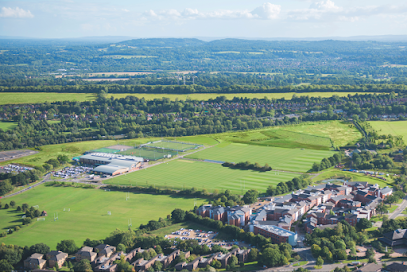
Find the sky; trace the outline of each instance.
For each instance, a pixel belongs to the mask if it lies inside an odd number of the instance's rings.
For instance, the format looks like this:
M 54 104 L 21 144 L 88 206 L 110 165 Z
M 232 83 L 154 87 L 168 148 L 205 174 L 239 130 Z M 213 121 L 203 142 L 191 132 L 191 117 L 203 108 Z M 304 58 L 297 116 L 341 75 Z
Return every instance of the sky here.
M 136 38 L 163 37 L 202 37 L 223 38 L 227 37 L 244 38 L 284 38 L 341 37 L 387 35 L 407 35 L 407 0 L 401 0 L 265 0 L 117 0 L 113 1 L 97 0 L 0 0 L 0 36 L 15 36 L 37 38 L 71 38 L 95 36 L 124 36 Z

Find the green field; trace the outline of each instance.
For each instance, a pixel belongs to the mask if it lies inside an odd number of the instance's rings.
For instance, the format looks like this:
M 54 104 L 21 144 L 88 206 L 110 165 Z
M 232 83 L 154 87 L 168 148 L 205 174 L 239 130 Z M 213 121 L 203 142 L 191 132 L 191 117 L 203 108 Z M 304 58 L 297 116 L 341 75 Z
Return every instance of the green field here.
M 319 162 L 324 158 L 332 156 L 335 152 L 304 149 L 293 149 L 273 147 L 268 147 L 225 142 L 218 145 L 193 154 L 186 157 L 189 158 L 200 159 L 204 159 L 233 162 L 236 163 L 244 161 L 249 161 L 253 163 L 257 162 L 263 165 L 267 163 L 274 169 L 301 172 L 307 172 L 312 166 L 313 162 Z
M 219 134 L 207 135 L 207 137 L 212 137 L 217 140 L 230 142 L 264 146 L 271 146 L 289 148 L 303 148 L 321 150 L 331 150 L 333 145 L 334 147 L 343 146 L 356 141 L 361 137 L 360 132 L 352 126 L 351 127 L 347 124 L 340 121 L 326 121 L 322 122 L 308 122 L 295 125 L 291 125 L 279 127 L 275 127 L 248 131 L 228 132 Z
M 6 131 L 12 129 L 13 129 L 17 126 L 17 122 L 1 122 L 0 120 L 0 129 L 4 130 L 2 131 Z
M 3 91 L 0 95 L 1 97 L 0 101 L 0 105 L 7 104 L 11 104 L 38 103 L 60 101 L 64 101 L 68 100 L 81 102 L 95 100 L 95 94 L 79 93 L 3 93 Z
M 162 149 L 160 148 L 167 149 L 177 150 L 179 151 L 192 149 L 197 147 L 198 146 L 194 144 L 190 144 L 181 142 L 167 141 L 163 140 L 165 141 L 157 141 L 147 145 L 145 146 L 150 147 L 157 148 Z
M 104 181 L 107 184 L 111 184 L 141 186 L 151 186 L 164 187 L 178 189 L 195 187 L 198 190 L 207 189 L 211 194 L 215 188 L 221 191 L 228 189 L 233 193 L 241 193 L 250 189 L 254 189 L 264 193 L 269 185 L 276 185 L 280 182 L 285 182 L 299 175 L 298 174 L 279 172 L 277 176 L 275 171 L 265 172 L 260 172 L 256 171 L 231 169 L 223 167 L 219 164 L 180 159 L 149 168 L 141 170 Z
M 336 147 L 344 146 L 350 143 L 353 143 L 360 139 L 362 135 L 360 133 L 355 127 L 341 121 L 329 121 L 325 122 L 309 122 L 280 128 L 282 129 L 295 132 L 330 138 L 333 142 Z
M 102 239 L 106 237 L 117 228 L 125 231 L 128 227 L 128 219 L 132 220 L 133 229 L 137 229 L 140 224 L 146 224 L 150 220 L 157 220 L 161 217 L 165 218 L 174 208 L 193 209 L 194 199 L 179 198 L 170 196 L 142 194 L 130 194 L 130 199 L 126 200 L 126 192 L 106 192 L 100 189 L 86 189 L 67 187 L 54 187 L 41 185 L 17 196 L 2 201 L 3 203 L 14 200 L 18 206 L 27 203 L 31 205 L 39 205 L 40 210 L 46 210 L 48 214 L 45 221 L 37 221 L 4 238 L 0 238 L 0 243 L 12 244 L 24 246 L 44 242 L 54 250 L 57 243 L 64 239 L 73 239 L 79 247 L 86 238 L 95 239 Z M 4 230 L 17 225 L 21 225 L 21 213 L 16 212 L 15 209 L 0 209 L 0 229 Z M 197 199 L 197 205 L 203 203 L 205 199 Z M 54 215 L 58 211 L 58 220 L 54 222 Z M 69 208 L 70 212 L 62 211 Z M 111 216 L 106 215 L 111 210 Z
M 112 96 L 115 98 L 123 98 L 127 96 L 135 96 L 141 98 L 143 97 L 147 100 L 152 100 L 158 98 L 166 97 L 172 100 L 186 100 L 187 98 L 195 100 L 204 100 L 213 99 L 220 96 L 225 96 L 229 99 L 233 99 L 234 97 L 251 98 L 262 98 L 266 97 L 270 99 L 278 99 L 280 98 L 291 99 L 294 94 L 298 96 L 323 97 L 329 97 L 336 95 L 343 97 L 349 94 L 354 95 L 354 92 L 314 92 L 310 93 L 243 93 L 222 94 L 218 93 L 178 94 L 130 94 L 126 93 L 120 94 L 108 94 L 108 97 Z M 7 104 L 41 103 L 45 102 L 64 101 L 68 100 L 81 102 L 84 101 L 92 101 L 96 99 L 95 94 L 91 93 L 12 93 L 2 92 L 1 95 L 0 105 Z
M 371 124 L 372 128 L 376 130 L 380 134 L 384 134 L 386 135 L 391 134 L 397 136 L 403 136 L 404 141 L 407 142 L 407 121 L 370 121 L 369 123 Z

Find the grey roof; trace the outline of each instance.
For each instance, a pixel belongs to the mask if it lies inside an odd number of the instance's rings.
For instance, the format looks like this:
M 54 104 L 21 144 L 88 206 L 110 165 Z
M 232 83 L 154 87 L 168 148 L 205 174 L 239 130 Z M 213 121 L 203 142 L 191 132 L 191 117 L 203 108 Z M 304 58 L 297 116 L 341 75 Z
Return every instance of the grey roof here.
M 399 263 L 392 263 L 392 264 L 387 266 L 385 269 L 385 271 L 394 272 L 403 272 L 407 271 L 407 265 L 406 265 Z
M 397 230 L 383 234 L 383 236 L 389 239 L 390 240 L 396 240 L 404 238 L 407 238 L 405 237 L 407 233 L 406 232 L 407 230 L 405 229 L 397 229 Z
M 123 163 L 131 163 L 133 164 L 139 162 L 143 162 L 144 160 L 143 158 L 139 157 L 130 156 L 116 155 L 112 154 L 104 155 L 100 153 L 94 153 L 90 154 L 84 155 L 80 157 L 82 159 L 95 160 L 104 162 L 109 163 L 119 164 L 120 162 Z
M 92 171 L 97 172 L 98 172 L 111 175 L 117 171 L 120 170 L 127 170 L 130 168 L 128 167 L 122 166 L 110 164 L 106 165 L 101 165 L 97 167 Z
M 381 190 L 382 195 L 383 194 L 384 194 L 388 193 L 392 191 L 392 188 L 387 187 Z

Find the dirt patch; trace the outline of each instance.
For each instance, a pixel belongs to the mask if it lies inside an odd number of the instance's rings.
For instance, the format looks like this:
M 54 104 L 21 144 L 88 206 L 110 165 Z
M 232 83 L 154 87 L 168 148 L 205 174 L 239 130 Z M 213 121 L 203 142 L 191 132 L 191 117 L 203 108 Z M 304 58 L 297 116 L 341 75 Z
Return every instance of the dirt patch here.
M 19 158 L 31 155 L 38 153 L 38 151 L 26 150 L 15 150 L 11 151 L 6 151 L 0 152 L 0 162 L 2 162 Z

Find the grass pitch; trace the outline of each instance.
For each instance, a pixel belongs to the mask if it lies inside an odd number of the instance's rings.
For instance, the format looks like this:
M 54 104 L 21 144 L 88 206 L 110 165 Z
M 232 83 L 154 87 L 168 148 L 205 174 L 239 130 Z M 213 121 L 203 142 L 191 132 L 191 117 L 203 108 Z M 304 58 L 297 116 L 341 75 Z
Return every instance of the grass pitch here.
M 254 189 L 264 193 L 269 185 L 276 185 L 280 182 L 284 182 L 300 175 L 286 172 L 279 172 L 277 176 L 275 171 L 265 172 L 246 170 L 231 169 L 223 167 L 219 164 L 180 159 L 149 168 L 137 171 L 132 173 L 107 180 L 103 183 L 120 185 L 147 186 L 165 187 L 175 189 L 190 188 L 194 187 L 198 190 L 207 189 L 211 194 L 215 188 L 221 191 L 228 189 L 235 194 L 240 194 L 250 189 Z
M 128 226 L 128 220 L 132 219 L 132 228 L 136 229 L 141 224 L 146 224 L 150 220 L 157 220 L 161 217 L 165 218 L 174 208 L 192 209 L 195 200 L 191 198 L 180 198 L 168 196 L 130 193 L 130 199 L 126 200 L 126 192 L 106 192 L 100 189 L 86 189 L 67 187 L 54 187 L 41 185 L 17 196 L 2 200 L 3 204 L 14 200 L 18 206 L 27 203 L 31 205 L 39 205 L 40 210 L 46 210 L 48 214 L 45 221 L 33 221 L 34 223 L 23 227 L 16 232 L 0 239 L 0 243 L 13 244 L 23 246 L 44 242 L 54 250 L 57 243 L 65 239 L 74 239 L 77 246 L 81 246 L 85 238 L 96 239 L 103 239 L 116 229 L 127 230 Z M 13 209 L 0 209 L 0 231 L 19 225 L 20 227 L 22 213 L 18 213 Z M 203 203 L 205 199 L 197 199 L 197 205 Z M 54 215 L 58 211 L 58 220 L 54 222 Z M 70 212 L 62 211 L 69 208 Z M 106 215 L 111 210 L 111 216 Z
M 370 123 L 373 129 L 377 130 L 379 134 L 384 134 L 386 135 L 391 134 L 397 136 L 403 136 L 403 140 L 407 143 L 407 121 L 371 121 L 368 123 Z
M 305 149 L 293 149 L 273 147 L 269 147 L 243 144 L 231 143 L 225 142 L 218 145 L 190 155 L 186 157 L 197 159 L 204 159 L 233 162 L 236 163 L 244 161 L 249 161 L 253 163 L 257 162 L 263 165 L 267 163 L 274 169 L 301 172 L 307 172 L 312 166 L 313 162 L 319 162 L 324 158 L 330 157 L 335 153 L 331 151 L 321 151 Z
M 83 93 L 32 93 L 34 92 L 26 93 L 3 93 L 2 91 L 1 96 L 0 105 L 9 104 L 42 103 L 46 102 L 65 101 L 69 100 L 70 101 L 76 101 L 80 102 L 87 101 L 92 101 L 96 99 L 95 94 Z

